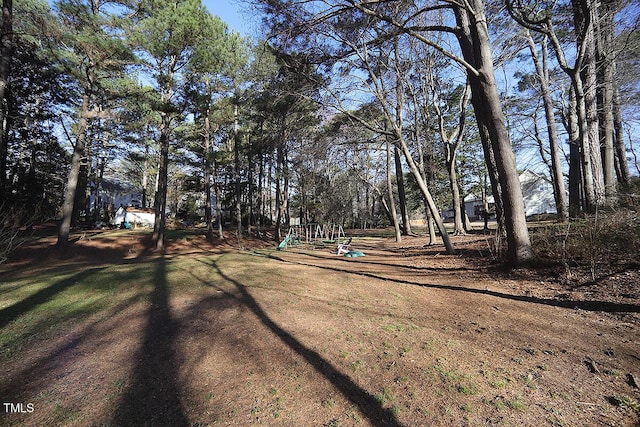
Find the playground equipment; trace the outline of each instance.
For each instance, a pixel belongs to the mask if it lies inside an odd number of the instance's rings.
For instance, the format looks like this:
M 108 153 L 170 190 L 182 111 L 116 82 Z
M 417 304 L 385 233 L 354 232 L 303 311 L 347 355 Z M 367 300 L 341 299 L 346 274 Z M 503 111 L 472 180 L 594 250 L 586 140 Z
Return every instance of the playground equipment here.
M 352 237 L 346 238 L 342 225 L 336 224 L 317 224 L 307 224 L 290 226 L 287 234 L 277 247 L 278 251 L 296 245 L 306 243 L 314 246 L 322 246 L 325 244 L 335 244 L 337 241 L 336 252 L 339 255 L 344 255 L 345 257 L 352 258 L 364 256 L 363 252 L 351 249 Z
M 278 245 L 277 249 L 280 250 L 284 249 L 289 243 L 290 239 L 290 237 L 288 234 L 283 241 Z
M 352 236 L 348 240 L 342 243 L 337 245 L 337 254 L 340 255 L 349 253 L 352 240 Z
M 362 251 L 354 250 L 350 250 L 349 252 L 345 253 L 344 257 L 352 258 L 365 256 L 363 252 Z
M 334 243 L 342 239 L 346 239 L 343 227 L 339 224 L 325 224 L 309 223 L 311 224 L 294 225 L 290 226 L 287 234 L 284 240 L 278 245 L 278 249 L 283 249 L 286 247 L 303 243 L 315 245 L 321 245 L 325 243 Z
M 336 249 L 338 255 L 343 255 L 348 258 L 362 257 L 364 254 L 362 251 L 351 249 L 352 237 L 342 243 L 338 244 Z

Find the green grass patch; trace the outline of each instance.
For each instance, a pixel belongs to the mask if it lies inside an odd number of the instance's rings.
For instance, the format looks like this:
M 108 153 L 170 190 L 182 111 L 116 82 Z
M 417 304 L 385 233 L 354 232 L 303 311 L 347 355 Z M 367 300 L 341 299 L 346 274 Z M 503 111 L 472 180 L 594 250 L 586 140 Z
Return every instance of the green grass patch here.
M 5 302 L 0 310 L 0 346 L 1 350 L 0 357 L 4 360 L 13 357 L 26 346 L 48 334 L 59 330 L 71 322 L 104 312 L 108 316 L 107 309 L 117 306 L 121 308 L 137 301 L 152 289 L 148 279 L 153 275 L 153 265 L 127 264 L 70 271 L 52 274 L 48 273 L 36 274 L 26 279 L 17 280 L 5 289 L 3 296 Z
M 53 271 L 36 272 L 26 278 L 0 281 L 0 293 L 2 300 L 0 307 L 0 361 L 5 362 L 15 357 L 30 346 L 90 319 L 98 320 L 112 316 L 134 304 L 150 302 L 153 292 L 163 288 L 168 295 L 178 290 L 193 291 L 207 286 L 225 291 L 235 291 L 238 287 L 226 280 L 221 272 L 247 266 L 247 258 L 245 254 L 242 261 L 234 253 L 227 258 L 219 256 L 197 257 L 155 258 L 123 261 L 117 264 L 88 268 L 84 265 L 61 267 Z M 250 262 L 265 262 L 253 256 Z
M 433 368 L 435 372 L 437 372 L 445 383 L 456 382 L 464 378 L 464 375 L 455 370 L 449 370 L 439 365 L 435 365 Z
M 465 395 L 475 395 L 479 394 L 478 387 L 472 384 L 458 384 L 457 389 L 457 391 Z
M 375 399 L 383 405 L 387 403 L 392 402 L 395 398 L 390 389 L 386 387 L 384 387 L 379 393 L 375 395 Z
M 336 401 L 334 399 L 330 398 L 326 399 L 321 402 L 321 406 L 325 408 L 332 408 L 336 405 Z
M 491 382 L 490 383 L 491 386 L 498 389 L 505 388 L 513 381 L 509 378 L 504 377 L 495 380 Z
M 507 404 L 510 409 L 518 411 L 523 411 L 527 408 L 521 396 L 515 396 L 515 397 L 508 401 Z
M 418 328 L 417 325 L 410 323 L 390 323 L 392 324 L 388 324 L 383 327 L 384 330 L 390 332 L 404 332 L 409 330 L 413 330 Z
M 445 386 L 450 390 L 454 390 L 464 395 L 471 396 L 479 394 L 479 387 L 473 382 L 473 378 L 471 376 L 457 370 L 447 369 L 441 365 L 435 365 L 433 368 L 433 372 L 435 372 Z
M 640 404 L 634 399 L 626 395 L 616 395 L 608 398 L 609 401 L 612 405 L 631 410 L 639 414 L 640 414 Z

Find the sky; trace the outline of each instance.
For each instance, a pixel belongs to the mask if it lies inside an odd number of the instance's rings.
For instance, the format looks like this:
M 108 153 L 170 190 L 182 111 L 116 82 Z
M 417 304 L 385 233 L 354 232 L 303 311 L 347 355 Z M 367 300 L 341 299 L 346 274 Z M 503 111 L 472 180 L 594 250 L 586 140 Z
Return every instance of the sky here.
M 203 5 L 213 14 L 221 18 L 228 25 L 230 29 L 235 31 L 244 36 L 256 36 L 260 24 L 260 20 L 256 15 L 255 11 L 251 11 L 249 6 L 246 1 L 238 0 L 202 0 Z

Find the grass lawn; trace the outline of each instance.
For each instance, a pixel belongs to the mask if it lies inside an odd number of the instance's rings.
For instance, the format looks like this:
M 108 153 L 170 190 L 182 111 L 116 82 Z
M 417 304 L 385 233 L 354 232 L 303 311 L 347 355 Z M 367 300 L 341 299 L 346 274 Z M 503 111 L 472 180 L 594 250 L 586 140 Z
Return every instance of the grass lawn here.
M 147 233 L 120 230 L 101 233 L 76 241 L 69 252 L 60 255 L 51 244 L 52 238 L 43 238 L 23 248 L 16 258 L 0 267 L 0 395 L 5 403 L 0 425 L 118 425 L 150 425 L 419 426 L 517 426 L 638 425 L 640 393 L 631 381 L 640 376 L 640 308 L 634 298 L 606 300 L 569 289 L 535 272 L 501 272 L 476 255 L 481 240 L 459 238 L 462 256 L 447 256 L 440 247 L 426 248 L 420 237 L 397 244 L 383 237 L 354 238 L 354 247 L 365 252 L 365 257 L 350 259 L 331 254 L 329 248 L 298 247 L 277 252 L 273 243 L 248 240 L 240 250 L 225 242 L 209 245 L 199 233 L 172 233 L 166 254 L 148 252 Z

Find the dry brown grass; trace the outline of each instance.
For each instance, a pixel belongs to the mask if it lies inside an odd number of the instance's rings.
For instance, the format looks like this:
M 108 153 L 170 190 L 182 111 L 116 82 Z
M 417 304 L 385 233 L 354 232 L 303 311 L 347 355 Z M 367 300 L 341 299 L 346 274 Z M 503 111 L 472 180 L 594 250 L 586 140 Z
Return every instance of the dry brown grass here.
M 624 277 L 606 277 L 587 287 L 554 278 L 556 268 L 504 270 L 479 255 L 488 250 L 483 236 L 454 237 L 460 255 L 448 257 L 441 246 L 426 246 L 425 238 L 407 238 L 401 245 L 381 237 L 356 237 L 353 245 L 367 256 L 350 259 L 331 254 L 331 247 L 300 247 L 276 252 L 271 243 L 248 239 L 240 251 L 232 244 L 209 245 L 202 236 L 185 233 L 175 237 L 164 255 L 150 253 L 146 235 L 119 230 L 78 240 L 67 254 L 57 254 L 46 239 L 23 249 L 19 258 L 0 267 L 0 316 L 3 345 L 0 394 L 5 402 L 34 403 L 33 413 L 2 414 L 2 425 L 229 425 L 340 426 L 423 425 L 444 426 L 637 425 L 639 393 L 629 380 L 639 376 L 640 312 L 637 273 L 626 271 Z

